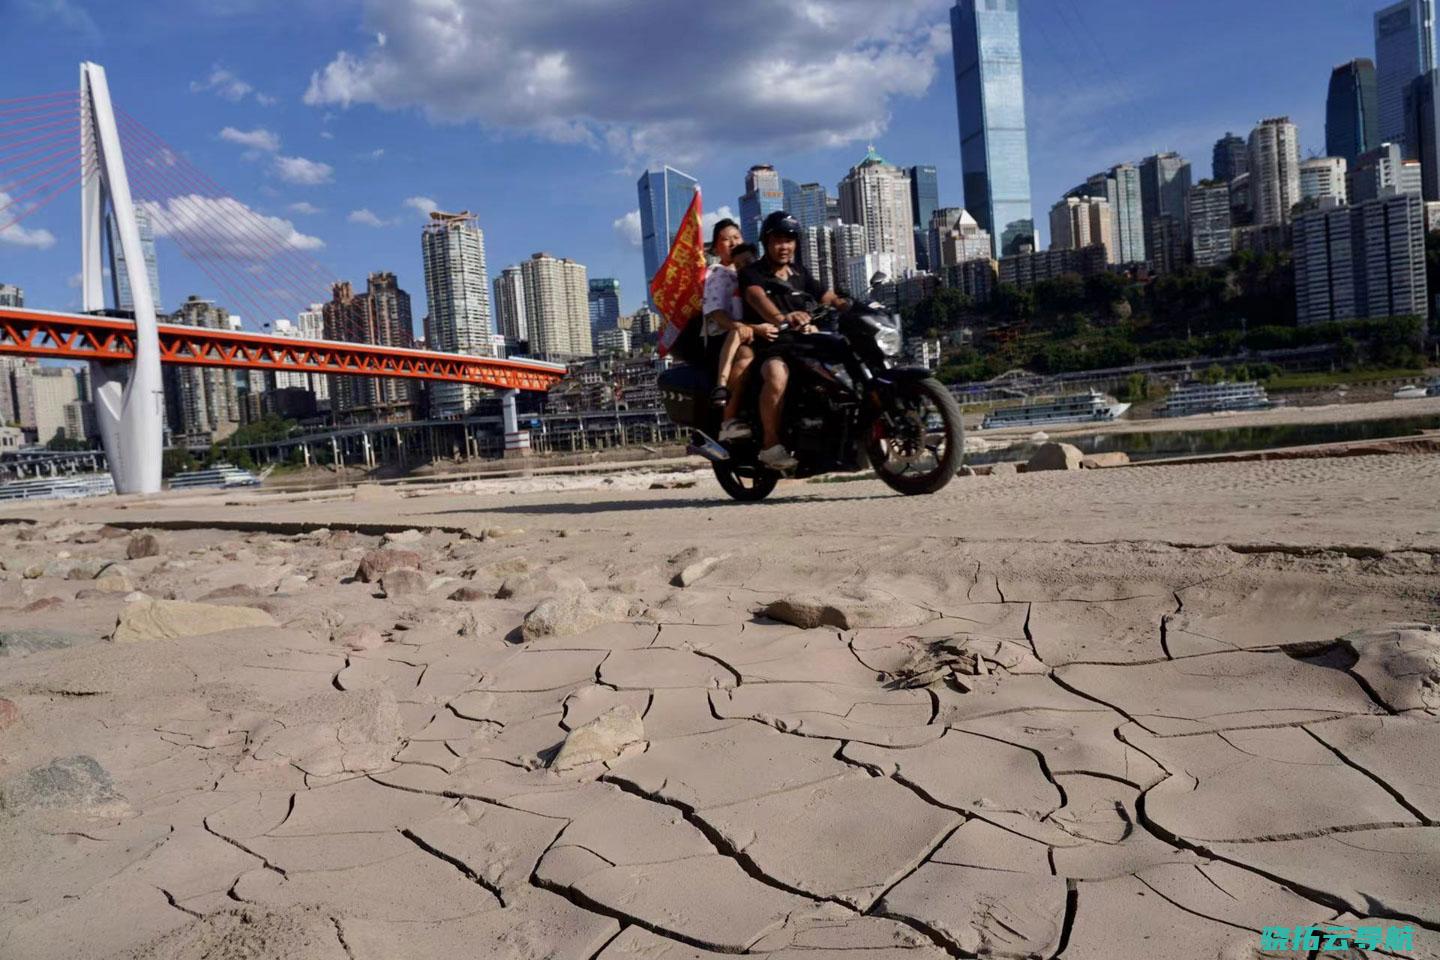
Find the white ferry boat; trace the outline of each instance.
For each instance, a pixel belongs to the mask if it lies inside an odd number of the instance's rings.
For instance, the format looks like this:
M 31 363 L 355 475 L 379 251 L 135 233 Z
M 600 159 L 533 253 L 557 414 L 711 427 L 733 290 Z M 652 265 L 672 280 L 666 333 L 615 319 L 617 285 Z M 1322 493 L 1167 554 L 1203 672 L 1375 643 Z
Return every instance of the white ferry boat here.
M 0 484 L 0 500 L 45 499 L 72 499 L 113 494 L 115 490 L 112 477 L 107 474 L 83 474 L 21 480 Z
M 218 462 L 208 468 L 180 473 L 170 479 L 170 490 L 198 488 L 227 488 L 259 485 L 260 480 L 253 474 L 226 462 Z
M 1268 409 L 1274 405 L 1263 388 L 1257 381 L 1209 384 L 1190 382 L 1177 386 L 1156 410 L 1157 415 L 1163 417 L 1175 417 L 1206 413 Z
M 994 410 L 983 419 L 982 430 L 1068 423 L 1109 422 L 1123 416 L 1132 406 L 1128 403 L 1119 403 L 1093 389 L 1085 393 L 1031 399 L 1021 406 Z
M 1440 377 L 1436 377 L 1423 384 L 1410 384 L 1402 387 L 1394 392 L 1393 399 L 1417 399 L 1429 396 L 1440 396 Z

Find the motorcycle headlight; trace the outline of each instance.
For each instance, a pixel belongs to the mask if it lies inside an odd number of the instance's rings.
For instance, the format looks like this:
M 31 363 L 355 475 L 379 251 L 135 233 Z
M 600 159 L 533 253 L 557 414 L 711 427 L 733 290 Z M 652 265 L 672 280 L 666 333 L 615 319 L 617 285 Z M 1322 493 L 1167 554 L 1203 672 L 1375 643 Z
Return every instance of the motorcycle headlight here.
M 875 332 L 875 340 L 883 355 L 887 357 L 894 357 L 900 354 L 902 347 L 902 336 L 899 328 L 879 323 Z

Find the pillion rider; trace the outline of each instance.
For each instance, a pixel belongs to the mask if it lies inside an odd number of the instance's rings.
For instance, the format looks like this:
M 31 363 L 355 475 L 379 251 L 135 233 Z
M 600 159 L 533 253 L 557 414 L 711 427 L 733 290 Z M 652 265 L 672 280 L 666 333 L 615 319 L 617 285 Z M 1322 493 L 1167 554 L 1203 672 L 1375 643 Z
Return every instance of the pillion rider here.
M 740 273 L 739 284 L 744 307 L 744 321 L 755 329 L 752 344 L 761 373 L 760 416 L 764 441 L 758 459 L 767 466 L 781 472 L 795 469 L 797 461 L 782 444 L 779 433 L 789 372 L 784 360 L 769 349 L 784 328 L 802 331 L 813 320 L 807 312 L 794 309 L 795 301 L 806 296 L 823 305 L 847 310 L 850 302 L 823 287 L 796 257 L 799 222 L 784 210 L 772 212 L 763 222 L 761 236 L 765 255 Z

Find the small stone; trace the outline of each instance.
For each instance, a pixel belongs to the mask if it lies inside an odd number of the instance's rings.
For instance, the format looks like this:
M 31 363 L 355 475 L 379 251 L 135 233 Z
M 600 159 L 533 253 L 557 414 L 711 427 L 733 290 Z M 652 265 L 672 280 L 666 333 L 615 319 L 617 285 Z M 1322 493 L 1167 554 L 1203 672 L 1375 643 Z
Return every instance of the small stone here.
M 54 759 L 50 764 L 34 768 L 9 780 L 0 787 L 0 808 L 14 814 L 34 809 L 94 808 L 117 805 L 122 800 L 115 791 L 111 776 L 93 757 L 82 755 Z
M 151 533 L 141 533 L 133 536 L 127 545 L 126 555 L 128 559 L 133 560 L 158 556 L 160 552 L 158 539 Z
M 129 603 L 137 603 L 149 599 L 148 595 L 140 591 L 134 591 L 127 594 L 123 599 L 124 602 Z
M 268 612 L 253 607 L 216 605 L 170 600 L 146 600 L 127 605 L 121 612 L 111 639 L 116 642 L 133 642 L 170 639 L 202 635 L 234 629 L 277 626 L 277 622 Z
M 0 730 L 2 730 L 18 721 L 20 717 L 20 712 L 18 706 L 11 700 L 0 698 Z
M 332 637 L 332 641 L 349 649 L 359 651 L 375 649 L 383 645 L 386 641 L 379 630 L 370 624 L 358 624 L 345 628 L 338 632 Z
M 1085 455 L 1076 447 L 1070 444 L 1055 442 L 1049 442 L 1042 445 L 1025 465 L 1026 472 L 1057 470 L 1079 470 Z
M 449 595 L 449 600 L 460 602 L 475 602 L 490 598 L 489 592 L 469 585 L 459 588 Z
M 990 465 L 988 475 L 992 476 L 1011 475 L 1016 475 L 1018 472 L 1017 464 L 1013 462 L 999 462 L 994 464 Z
M 385 533 L 381 540 L 382 545 L 396 544 L 407 545 L 421 542 L 425 535 L 417 529 L 408 529 L 403 531 Z
M 419 569 L 423 561 L 422 555 L 414 551 L 393 549 L 381 549 L 367 552 L 361 560 L 355 574 L 356 579 L 366 583 L 376 582 L 389 571 L 404 568 Z
M 109 540 L 114 539 L 123 539 L 132 535 L 129 530 L 108 525 L 104 525 L 99 529 L 98 534 L 101 539 Z
M 723 561 L 724 557 L 708 557 L 688 565 L 676 574 L 672 581 L 672 585 L 684 588 L 688 587 L 702 579 L 710 573 Z
M 1126 465 L 1131 462 L 1128 453 L 1121 450 L 1095 453 L 1085 456 L 1081 463 L 1082 469 L 1099 469 Z
M 578 578 L 561 575 L 557 576 L 546 570 L 537 571 L 507 576 L 495 593 L 496 599 L 530 598 L 548 594 L 584 592 L 587 588 L 585 583 Z
M 960 469 L 957 472 L 957 476 L 966 477 L 973 477 L 978 475 L 973 467 L 966 465 L 962 465 Z
M 886 596 L 859 589 L 851 589 L 824 596 L 791 595 L 772 602 L 763 610 L 766 617 L 807 629 L 826 626 L 847 630 L 868 627 L 898 627 L 919 625 L 931 618 L 927 611 L 895 600 Z
M 134 588 L 124 571 L 108 571 L 94 581 L 92 589 L 103 593 L 116 593 L 125 594 L 131 592 Z
M 603 714 L 571 731 L 550 765 L 556 771 L 563 772 L 585 764 L 615 760 L 629 746 L 642 742 L 644 738 L 643 722 L 631 705 L 620 703 Z
M 480 537 L 482 541 L 514 537 L 523 535 L 525 531 L 519 528 L 513 529 L 508 529 L 496 527 L 482 529 Z
M 386 598 L 426 593 L 429 586 L 429 578 L 417 569 L 406 567 L 389 570 L 380 578 L 380 587 Z
M 31 629 L 20 630 L 0 630 L 0 657 L 13 656 L 22 656 L 34 653 L 67 648 L 73 646 L 93 642 L 93 637 L 47 630 Z
M 622 597 L 611 597 L 602 601 L 587 592 L 576 592 L 567 595 L 545 599 L 527 614 L 522 625 L 522 637 L 526 642 L 546 637 L 560 637 L 578 634 L 603 623 L 624 621 L 629 617 L 630 603 Z
M 23 612 L 39 612 L 56 607 L 61 606 L 63 601 L 57 597 L 45 597 L 33 601 L 21 608 Z

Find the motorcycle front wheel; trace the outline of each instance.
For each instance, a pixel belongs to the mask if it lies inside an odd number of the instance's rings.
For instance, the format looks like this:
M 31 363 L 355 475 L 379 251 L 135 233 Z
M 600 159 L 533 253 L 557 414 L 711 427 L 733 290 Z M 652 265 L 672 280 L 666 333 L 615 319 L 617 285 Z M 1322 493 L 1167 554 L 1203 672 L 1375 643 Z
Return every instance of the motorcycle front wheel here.
M 713 467 L 716 478 L 726 493 L 736 500 L 744 502 L 755 502 L 765 499 L 776 487 L 779 476 L 769 471 L 757 468 L 742 468 L 743 473 L 737 473 L 734 467 L 728 464 L 714 463 Z
M 949 390 L 933 378 L 898 382 L 893 388 L 888 415 L 876 418 L 867 448 L 871 465 L 880 480 L 898 492 L 907 495 L 932 494 L 945 487 L 959 470 L 963 459 L 963 424 L 958 404 Z

